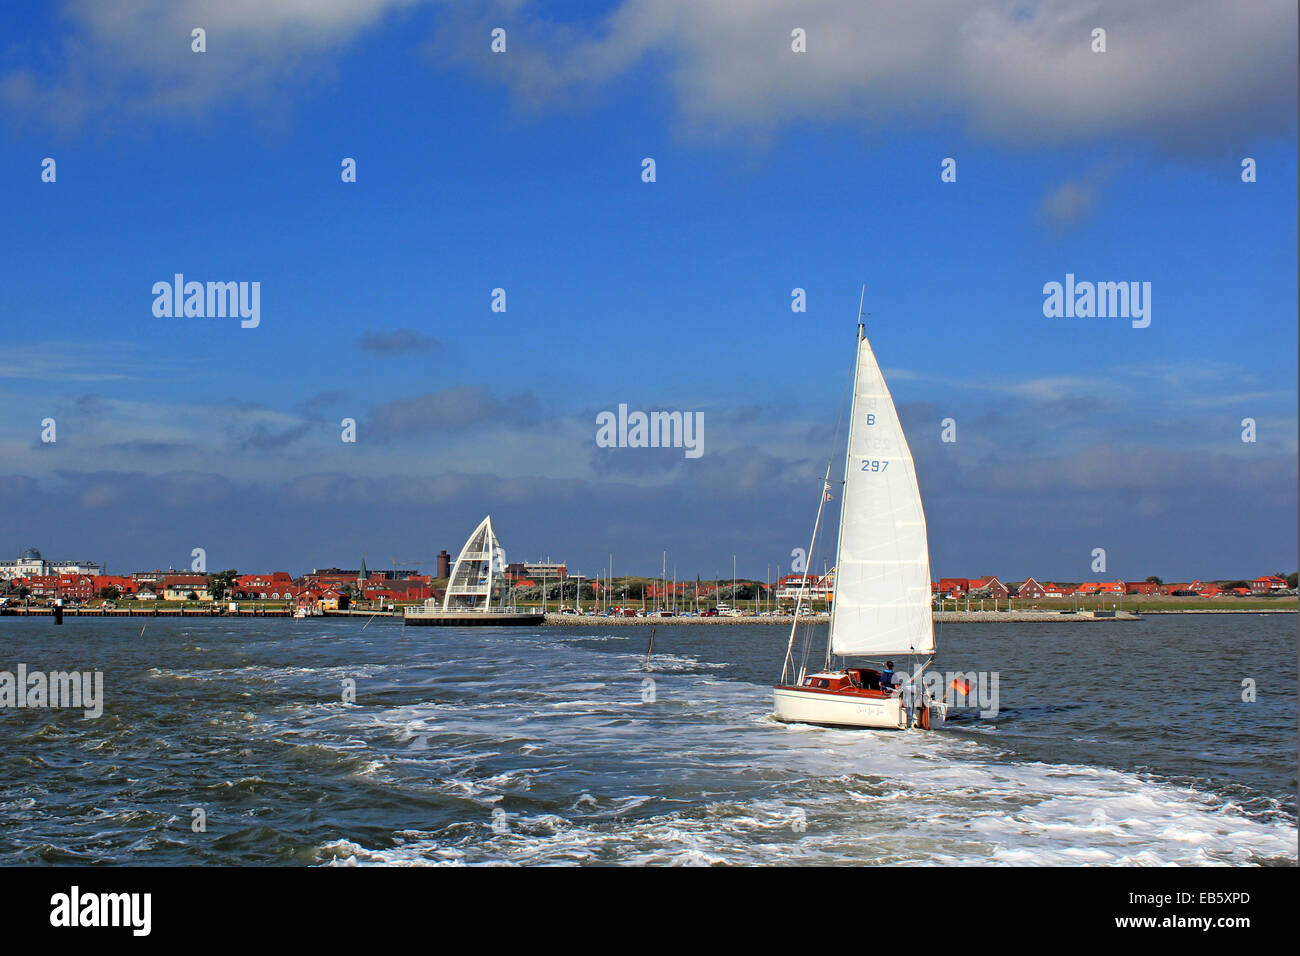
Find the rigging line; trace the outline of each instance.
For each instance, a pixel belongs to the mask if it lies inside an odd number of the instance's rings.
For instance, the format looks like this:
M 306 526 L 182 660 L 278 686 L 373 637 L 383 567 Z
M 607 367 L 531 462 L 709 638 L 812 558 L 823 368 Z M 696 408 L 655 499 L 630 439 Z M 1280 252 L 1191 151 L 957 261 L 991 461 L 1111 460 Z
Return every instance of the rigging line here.
M 833 464 L 834 458 L 838 450 L 838 436 L 842 428 L 845 406 L 851 408 L 855 398 L 854 394 L 860 357 L 861 333 L 855 335 L 855 347 L 853 352 L 852 371 L 845 389 L 844 396 L 839 404 L 836 423 L 831 444 L 831 452 L 828 462 L 828 473 Z M 839 482 L 840 496 L 840 520 L 837 525 L 835 552 L 837 565 L 839 554 L 839 539 L 842 534 L 843 516 L 843 499 L 847 486 L 848 459 L 851 452 L 852 435 L 846 435 L 845 462 L 844 475 Z M 828 624 L 826 666 L 828 670 L 831 662 L 832 627 L 834 616 L 834 590 L 832 589 L 832 606 Z M 811 622 L 806 629 L 805 642 L 811 641 Z M 862 324 L 862 303 L 860 302 L 858 325 Z M 815 554 L 810 554 L 808 559 L 810 563 L 814 560 Z M 836 578 L 838 582 L 838 567 L 835 567 Z M 807 647 L 806 643 L 805 648 L 805 662 Z
M 865 339 L 864 325 L 862 321 L 862 301 L 860 305 L 853 357 L 853 366 L 847 391 L 850 414 L 850 422 L 846 438 L 845 461 L 841 486 L 840 519 L 837 530 L 834 567 L 837 584 L 839 580 L 840 549 L 842 541 L 844 518 L 844 497 L 847 491 L 847 482 L 851 463 L 852 441 L 852 433 L 860 367 L 862 346 Z M 836 613 L 836 605 L 833 589 L 828 630 L 825 664 L 827 670 L 831 668 L 834 625 Z M 842 400 L 839 415 L 842 422 L 844 404 Z M 838 440 L 839 422 L 837 422 L 835 436 Z M 865 296 L 865 285 L 861 295 Z
M 839 404 L 836 425 L 834 429 L 828 457 L 828 472 L 832 466 L 838 450 L 838 436 L 843 425 L 844 411 L 847 404 L 850 408 L 854 397 L 853 389 L 856 378 L 857 365 L 859 358 L 856 340 L 852 365 L 853 371 L 845 388 L 844 396 Z M 839 500 L 842 526 L 843 496 L 847 482 L 842 478 L 838 484 L 840 491 Z M 807 560 L 807 568 L 815 567 L 815 547 L 809 554 Z M 810 621 L 805 628 L 805 642 L 810 641 L 812 626 Z M 837 526 L 836 554 L 838 554 L 838 540 L 840 531 Z M 829 623 L 828 625 L 828 653 L 830 645 Z M 851 443 L 851 436 L 846 436 L 846 441 Z M 845 452 L 846 460 L 849 450 L 846 446 Z
M 803 599 L 807 592 L 808 569 L 815 566 L 817 532 L 822 511 L 830 485 L 830 474 L 838 444 L 838 438 L 843 422 L 844 406 L 852 402 L 858 367 L 861 335 L 855 336 L 853 362 L 853 374 L 850 378 L 845 395 L 840 404 L 828 459 L 827 469 L 820 494 L 818 512 L 796 604 L 794 611 L 794 620 L 783 666 L 782 677 L 784 682 L 786 670 L 790 663 L 799 623 L 799 614 Z M 831 639 L 828 628 L 827 655 L 829 659 Z M 862 304 L 860 300 L 858 323 L 862 325 Z M 840 484 L 842 497 L 846 481 L 842 480 Z M 805 642 L 809 640 L 809 631 L 805 630 Z M 838 557 L 838 531 L 836 552 Z M 846 476 L 847 472 L 847 451 L 846 447 Z M 841 500 L 841 525 L 843 509 Z M 807 645 L 805 644 L 805 664 Z

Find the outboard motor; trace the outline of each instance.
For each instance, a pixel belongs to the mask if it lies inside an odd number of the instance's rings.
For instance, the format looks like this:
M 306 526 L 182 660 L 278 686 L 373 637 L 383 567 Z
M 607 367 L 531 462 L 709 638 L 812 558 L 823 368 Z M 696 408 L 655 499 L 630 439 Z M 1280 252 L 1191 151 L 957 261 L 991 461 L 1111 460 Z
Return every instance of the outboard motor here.
M 901 685 L 900 699 L 904 717 L 903 727 L 910 728 L 916 726 L 916 705 L 918 698 L 918 693 L 915 683 L 910 680 Z

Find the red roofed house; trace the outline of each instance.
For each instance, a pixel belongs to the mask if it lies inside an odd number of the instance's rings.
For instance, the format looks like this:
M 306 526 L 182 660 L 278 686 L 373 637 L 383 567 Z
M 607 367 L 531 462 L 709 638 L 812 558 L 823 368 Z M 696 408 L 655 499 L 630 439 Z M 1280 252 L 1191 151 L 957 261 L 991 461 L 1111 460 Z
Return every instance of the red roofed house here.
M 1019 587 L 1017 591 L 1017 597 L 1022 598 L 1041 598 L 1047 596 L 1046 591 L 1034 578 L 1030 577 L 1025 580 Z
M 1141 581 L 1143 582 L 1126 582 L 1126 593 L 1140 595 L 1159 595 L 1161 591 L 1160 585 L 1155 582 Z
M 938 590 L 944 596 L 952 598 L 957 598 L 965 595 L 967 584 L 967 579 L 947 578 L 943 578 L 939 581 Z
M 375 586 L 367 586 L 364 590 L 364 597 L 369 600 L 375 597 L 382 597 L 393 601 L 420 602 L 435 596 L 429 577 L 424 576 L 398 580 Z
M 41 576 L 34 575 L 26 579 L 25 586 L 29 587 L 32 597 L 43 599 L 62 598 L 85 602 L 94 596 L 95 590 L 92 576 L 57 574 Z
M 1286 580 L 1277 576 L 1270 575 L 1258 577 L 1251 582 L 1250 589 L 1251 593 L 1258 594 L 1266 594 L 1275 591 L 1283 591 L 1287 589 L 1287 584 Z
M 1050 598 L 1056 598 L 1068 596 L 1074 593 L 1074 588 L 1067 586 L 1063 586 L 1049 582 L 1043 586 L 1044 596 Z
M 25 578 L 15 580 L 20 587 L 25 586 L 29 589 L 32 597 L 41 598 L 54 598 L 57 594 L 57 586 L 58 580 L 57 576 L 31 575 Z
M 104 588 L 112 587 L 117 589 L 121 595 L 133 595 L 137 589 L 137 584 L 131 576 L 105 575 L 92 576 L 93 587 L 96 594 Z
M 968 594 L 972 597 L 983 597 L 997 599 L 1009 597 L 1009 589 L 994 576 L 987 576 L 977 579 L 970 579 L 967 583 Z
M 251 574 L 236 576 L 232 590 L 232 596 L 237 599 L 281 599 L 290 596 L 287 591 L 293 588 L 292 577 L 286 572 L 275 572 L 268 574 Z
M 277 572 L 267 575 L 243 575 L 236 578 L 232 595 L 237 599 L 286 600 L 296 598 L 304 589 L 304 585 L 295 585 L 290 575 L 286 572 Z
M 206 575 L 168 575 L 160 584 L 164 600 L 171 601 L 183 601 L 188 600 L 191 593 L 195 595 L 197 600 L 207 601 L 212 599 Z

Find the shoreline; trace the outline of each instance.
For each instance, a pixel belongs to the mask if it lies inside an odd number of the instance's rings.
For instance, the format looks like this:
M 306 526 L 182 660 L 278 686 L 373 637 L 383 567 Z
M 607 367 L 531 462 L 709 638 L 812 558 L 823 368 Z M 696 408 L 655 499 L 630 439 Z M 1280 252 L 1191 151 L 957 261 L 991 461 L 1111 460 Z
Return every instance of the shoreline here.
M 1186 609 L 1146 610 L 1140 613 L 1147 614 L 1295 614 L 1300 613 L 1300 608 L 1263 608 L 1241 609 L 1206 608 Z
M 565 615 L 548 611 L 545 621 L 546 626 L 565 625 L 595 627 L 611 626 L 700 625 L 791 625 L 795 619 L 793 615 L 720 617 L 613 617 Z M 1092 612 L 1080 612 L 1076 614 L 1061 614 L 1057 612 L 950 611 L 933 613 L 935 622 L 995 623 L 1103 623 L 1121 621 L 1140 621 L 1142 616 L 1123 611 L 1102 617 L 1095 617 Z M 829 623 L 829 615 L 801 617 L 803 623 L 822 625 Z
M 1145 615 L 1213 614 L 1232 615 L 1297 614 L 1298 608 L 1270 608 L 1236 609 L 1203 608 L 1108 612 L 1099 618 L 1092 610 L 1066 614 L 1058 611 L 935 611 L 932 618 L 936 622 L 973 623 L 1099 623 L 1142 620 Z M 720 617 L 638 617 L 573 615 L 547 611 L 542 626 L 601 627 L 612 626 L 668 626 L 789 625 L 794 622 L 794 615 Z M 200 618 L 228 620 L 278 618 L 294 620 L 292 612 L 282 609 L 248 609 L 235 612 L 203 609 L 72 609 L 63 612 L 65 618 Z M 348 609 L 341 611 L 329 611 L 304 619 L 341 618 L 385 618 L 395 621 L 404 620 L 401 612 Z M 0 617 L 54 618 L 53 608 L 0 608 Z M 829 623 L 828 614 L 800 618 L 806 623 L 820 625 Z

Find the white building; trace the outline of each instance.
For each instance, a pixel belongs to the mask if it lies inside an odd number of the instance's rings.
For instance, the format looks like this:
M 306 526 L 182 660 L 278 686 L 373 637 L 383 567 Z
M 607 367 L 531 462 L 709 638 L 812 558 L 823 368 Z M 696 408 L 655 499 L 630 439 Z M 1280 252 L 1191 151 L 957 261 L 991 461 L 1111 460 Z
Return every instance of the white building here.
M 510 577 L 536 579 L 540 578 L 562 580 L 568 577 L 566 564 L 562 562 L 518 562 L 508 565 L 506 571 Z
M 778 584 L 776 596 L 779 601 L 797 602 L 802 594 L 803 602 L 816 601 L 828 601 L 832 598 L 834 587 L 835 571 L 833 567 L 827 574 L 820 576 L 810 573 L 806 579 L 806 592 L 802 587 L 804 580 L 802 575 L 793 574 L 785 577 Z
M 9 579 L 21 577 L 28 577 L 45 576 L 51 573 L 50 566 L 44 559 L 38 550 L 31 548 L 24 552 L 20 557 L 10 560 L 0 560 L 0 578 Z
M 9 579 L 21 577 L 46 576 L 56 574 L 101 575 L 105 572 L 102 564 L 86 561 L 47 561 L 36 548 L 29 548 L 20 557 L 10 560 L 0 560 L 0 579 Z
M 209 587 L 205 584 L 199 584 L 179 582 L 165 586 L 162 598 L 167 601 L 186 601 L 190 600 L 207 601 L 213 600 Z
M 61 574 L 72 574 L 94 576 L 104 575 L 104 565 L 95 562 L 83 561 L 72 561 L 70 562 L 50 562 L 52 573 Z

